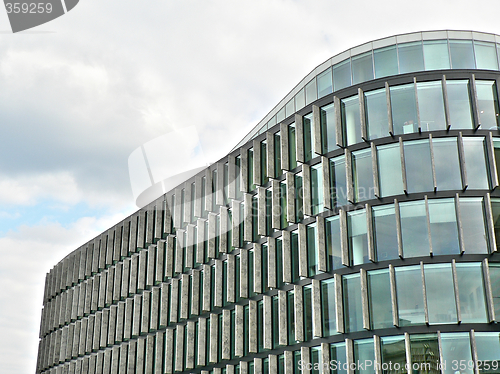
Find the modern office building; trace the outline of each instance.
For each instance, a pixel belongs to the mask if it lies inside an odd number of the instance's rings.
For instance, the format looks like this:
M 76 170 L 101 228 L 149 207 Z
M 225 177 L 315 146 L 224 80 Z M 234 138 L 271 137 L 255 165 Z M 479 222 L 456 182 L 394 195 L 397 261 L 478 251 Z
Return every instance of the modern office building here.
M 68 255 L 47 274 L 41 325 L 37 373 L 189 373 L 240 374 L 265 373 L 486 374 L 499 373 L 500 347 L 500 187 L 499 79 L 500 35 L 455 31 L 436 31 L 399 35 L 367 43 L 332 57 L 302 80 L 230 154 Z

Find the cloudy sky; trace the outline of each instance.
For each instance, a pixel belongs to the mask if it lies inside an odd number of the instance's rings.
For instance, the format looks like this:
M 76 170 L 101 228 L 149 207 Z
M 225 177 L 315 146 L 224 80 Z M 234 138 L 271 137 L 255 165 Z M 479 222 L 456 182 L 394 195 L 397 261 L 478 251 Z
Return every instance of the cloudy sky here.
M 35 369 L 39 325 L 45 273 L 66 254 L 136 210 L 129 179 L 128 157 L 137 147 L 173 130 L 195 125 L 208 161 L 215 161 L 226 153 L 314 67 L 343 50 L 370 40 L 395 34 L 434 29 L 467 29 L 500 34 L 499 0 L 405 1 L 368 1 L 258 0 L 244 1 L 190 0 L 178 1 L 82 0 L 72 11 L 56 20 L 23 33 L 11 34 L 6 12 L 0 11 L 0 332 L 0 372 L 8 374 L 33 373 Z

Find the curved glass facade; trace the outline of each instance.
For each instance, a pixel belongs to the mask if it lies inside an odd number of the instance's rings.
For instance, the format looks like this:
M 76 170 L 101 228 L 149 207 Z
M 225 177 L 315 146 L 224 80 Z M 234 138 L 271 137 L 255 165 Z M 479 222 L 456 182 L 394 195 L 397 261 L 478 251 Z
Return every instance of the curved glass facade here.
M 420 33 L 420 39 L 396 37 L 355 49 L 304 85 L 274 124 L 213 165 L 68 255 L 47 274 L 40 334 L 38 373 L 61 373 L 331 373 L 500 373 L 500 256 L 497 251 L 500 238 L 500 148 L 497 51 L 496 40 L 481 40 L 475 32 L 467 39 L 446 31 L 445 35 Z

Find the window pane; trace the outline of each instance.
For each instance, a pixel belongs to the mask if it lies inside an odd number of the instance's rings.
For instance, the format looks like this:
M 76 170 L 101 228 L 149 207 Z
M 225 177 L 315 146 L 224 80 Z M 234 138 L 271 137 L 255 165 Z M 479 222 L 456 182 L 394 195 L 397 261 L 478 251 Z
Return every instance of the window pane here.
M 418 334 L 416 335 L 410 335 L 410 349 L 412 366 L 414 365 L 421 370 L 414 370 L 412 374 L 436 374 L 441 373 L 439 366 L 439 347 L 437 334 Z
M 247 170 L 248 186 L 248 190 L 251 191 L 255 189 L 256 188 L 254 183 L 253 168 L 253 161 L 254 163 L 253 156 L 253 148 L 249 148 L 247 152 Z M 215 198 L 211 200 L 215 201 Z
M 420 42 L 412 42 L 410 43 L 399 44 L 398 47 L 399 60 L 400 74 L 411 72 L 420 71 L 424 70 L 424 65 L 422 43 Z
M 398 75 L 398 62 L 397 57 L 396 46 L 389 46 L 391 47 L 382 48 L 374 50 L 375 78 L 379 78 L 392 75 Z
M 452 65 L 452 69 L 475 69 L 473 50 L 472 41 L 468 40 L 450 40 L 450 50 Z
M 404 257 L 407 258 L 411 257 L 428 256 L 430 253 L 428 235 L 428 229 L 425 205 L 424 201 L 414 201 L 416 202 L 402 203 L 400 205 L 400 210 L 402 233 L 403 249 Z
M 338 149 L 336 137 L 336 123 L 334 105 L 333 103 L 326 106 L 320 108 L 321 139 L 322 141 L 322 153 L 324 154 L 334 150 Z
M 361 293 L 360 274 L 353 274 L 351 275 L 342 276 L 343 282 L 344 315 L 346 332 L 363 331 L 362 314 Z
M 406 356 L 405 341 L 404 336 L 395 336 L 391 337 L 381 337 L 381 359 L 382 365 L 386 366 L 390 368 L 395 368 L 392 370 L 387 370 L 387 373 L 384 369 L 384 373 L 389 374 L 394 374 L 402 371 L 397 371 L 398 365 L 400 368 L 404 368 L 406 364 Z
M 333 66 L 334 87 L 334 91 L 337 91 L 343 88 L 347 87 L 351 85 L 351 72 L 350 59 L 346 60 Z
M 296 134 L 295 123 L 288 125 L 288 139 L 289 145 L 288 143 L 289 150 L 288 148 L 289 154 L 289 165 L 290 169 L 293 169 L 297 167 L 296 146 Z
M 483 363 L 479 369 L 480 373 L 499 373 L 500 361 L 500 333 L 496 332 L 475 332 L 475 337 L 477 353 L 477 360 Z M 487 363 L 489 365 L 489 369 L 485 369 L 488 367 Z
M 355 96 L 341 100 L 342 110 L 342 124 L 345 135 L 346 140 L 348 145 L 356 144 L 362 141 L 361 134 L 360 114 L 359 107 L 359 98 L 357 94 Z
M 305 106 L 305 94 L 304 89 L 302 89 L 296 94 L 295 99 L 295 106 L 297 112 Z
M 305 341 L 311 340 L 313 338 L 312 331 L 312 285 L 308 285 L 303 287 L 303 291 L 304 313 L 304 333 Z
M 423 43 L 425 66 L 425 70 L 431 70 L 450 69 L 450 62 L 448 50 L 448 44 L 447 40 L 437 40 L 435 41 L 424 41 Z
M 353 57 L 352 62 L 353 84 L 355 84 L 373 79 L 373 72 L 372 51 Z
M 370 322 L 372 329 L 380 329 L 393 327 L 392 311 L 390 279 L 388 269 L 369 271 L 367 274 L 368 280 L 369 300 Z
M 286 105 L 285 107 L 286 117 L 288 117 L 294 113 L 295 111 L 294 99 L 292 98 Z
M 428 140 L 418 140 L 420 141 L 406 142 L 404 144 L 404 154 L 406 171 L 407 189 L 409 193 L 416 193 L 420 192 L 433 191 L 434 187 L 432 172 L 430 149 Z
M 368 138 L 370 139 L 374 139 L 388 136 L 388 118 L 386 92 L 385 88 L 368 92 L 365 93 L 365 105 L 366 119 Z
M 484 129 L 497 129 L 499 118 L 498 98 L 497 93 L 497 89 L 496 85 L 494 81 L 476 81 L 476 88 L 478 100 L 478 107 L 481 127 Z
M 367 227 L 366 216 L 366 212 L 365 209 L 347 213 L 347 224 L 350 255 L 352 265 L 357 265 L 369 262 L 368 253 Z
M 441 199 L 437 200 L 429 200 L 429 209 L 430 225 L 432 249 L 434 255 L 439 255 L 456 254 L 460 253 L 458 238 L 458 229 L 456 219 L 455 201 L 452 199 Z
M 422 131 L 427 131 L 442 130 L 446 129 L 446 122 L 444 108 L 444 103 L 442 87 L 442 83 L 439 81 L 435 82 L 423 82 L 417 83 L 417 90 L 420 120 Z
M 312 212 L 314 215 L 318 214 L 324 210 L 323 201 L 324 201 L 323 190 L 323 180 L 322 165 L 321 163 L 311 167 L 311 198 Z
M 450 121 L 452 129 L 471 129 L 473 126 L 471 106 L 469 83 L 468 80 L 456 80 L 454 81 L 446 81 L 446 83 L 450 113 Z
M 297 173 L 299 174 L 295 174 L 295 214 L 296 214 L 295 218 L 295 222 L 299 222 L 303 220 L 304 219 L 303 204 L 303 182 L 302 173 Z
M 474 41 L 474 47 L 476 62 L 477 69 L 498 70 L 498 63 L 495 44 L 493 43 Z
M 465 366 L 460 367 L 460 374 L 473 374 L 474 370 L 473 370 L 470 340 L 469 333 L 441 333 L 441 340 L 443 363 L 443 374 L 456 374 L 457 368 L 455 364 L 465 363 Z
M 298 252 L 299 254 L 298 247 L 298 232 L 299 231 L 295 230 L 291 232 L 291 253 L 292 257 L 291 262 L 292 278 L 292 282 L 296 282 L 299 280 L 298 259 L 299 257 Z
M 277 178 L 281 176 L 282 175 L 281 162 L 281 136 L 280 132 L 278 132 L 274 134 L 274 177 Z
M 287 207 L 287 201 L 286 190 L 287 190 L 285 182 L 280 182 L 280 225 L 282 230 L 288 226 L 287 211 L 286 213 Z
M 393 204 L 388 206 L 373 207 L 372 212 L 374 231 L 376 253 L 377 255 L 377 261 L 384 261 L 399 258 L 395 211 Z
M 354 188 L 356 201 L 363 201 L 373 199 L 375 198 L 373 180 L 372 163 L 371 150 L 369 147 L 368 149 L 352 153 L 352 160 L 354 183 Z
M 317 76 L 318 94 L 318 98 L 319 98 L 323 97 L 333 92 L 332 72 L 331 68 L 328 68 L 328 69 L 321 73 Z
M 269 180 L 267 174 L 267 144 L 265 140 L 260 143 L 261 153 L 260 159 L 261 183 L 262 185 L 266 184 Z
M 279 122 L 283 121 L 286 118 L 285 107 L 282 107 L 278 112 L 276 115 L 276 121 Z
M 460 198 L 460 214 L 462 223 L 465 251 L 467 253 L 488 253 L 488 242 L 487 233 L 485 227 L 485 221 L 484 208 L 482 198 L 466 198 L 464 199 Z
M 321 294 L 322 312 L 323 332 L 324 336 L 329 336 L 333 335 L 337 333 L 336 320 L 336 308 L 335 289 L 335 285 L 334 278 L 330 278 L 321 282 Z
M 307 105 L 309 104 L 317 99 L 317 92 L 316 79 L 314 78 L 305 86 L 306 104 Z
M 303 137 L 304 143 L 304 156 L 305 162 L 306 162 L 310 161 L 313 157 L 313 147 L 314 149 L 313 143 L 312 118 L 313 117 L 312 113 L 309 114 L 303 117 L 303 129 L 304 133 Z
M 429 319 L 429 324 L 452 323 L 457 323 L 457 314 L 451 264 L 434 264 L 430 265 L 424 265 L 425 284 L 426 290 Z
M 396 135 L 411 133 L 418 131 L 418 124 L 415 91 L 414 83 L 392 87 L 390 87 L 390 92 L 393 126 L 393 130 Z
M 312 277 L 315 275 L 320 273 L 318 269 L 318 251 L 316 245 L 317 231 L 317 227 L 315 222 L 311 224 L 307 225 L 306 238 L 307 236 L 307 246 L 308 268 L 308 277 Z
M 290 345 L 295 343 L 295 320 L 294 309 L 295 311 L 294 304 L 294 291 L 292 290 L 287 292 L 287 298 L 288 296 L 287 305 L 287 314 L 288 324 L 287 322 L 288 330 L 288 344 L 291 344 Z
M 468 189 L 489 189 L 489 182 L 487 172 L 487 168 L 483 138 L 464 137 L 463 140 L 464 147 L 465 161 L 467 172 Z
M 339 216 L 336 216 L 325 219 L 325 231 L 327 251 L 328 259 L 329 271 L 335 270 L 340 268 L 343 266 L 342 263 L 341 246 L 340 223 Z
M 487 316 L 483 278 L 481 263 L 458 263 L 456 266 L 460 305 L 461 319 L 463 323 L 487 323 Z
M 330 160 L 330 185 L 331 191 L 330 193 L 332 201 L 332 206 L 338 207 L 343 206 L 347 204 L 347 190 L 346 175 L 345 156 L 341 156 Z
M 311 347 L 311 361 L 312 367 L 311 374 L 319 374 L 323 371 L 319 368 L 322 368 L 322 360 L 321 347 L 317 346 L 319 347 Z
M 405 326 L 425 324 L 423 289 L 420 266 L 405 266 L 395 268 L 396 276 L 396 284 L 398 304 L 399 314 L 399 326 Z
M 402 172 L 401 163 L 400 148 L 399 144 L 391 144 L 377 147 L 379 180 L 380 193 L 382 197 L 401 194 L 404 192 L 403 189 Z
M 374 350 L 374 343 L 372 338 L 368 338 L 370 339 L 356 340 L 354 342 L 354 362 L 365 363 L 369 362 L 374 363 L 375 359 Z M 355 373 L 362 373 L 371 374 L 375 371 L 372 366 L 360 365 L 356 365 Z
M 443 139 L 433 139 L 432 141 L 434 156 L 434 162 L 436 175 L 437 189 L 441 191 L 446 190 L 458 190 L 462 189 L 462 183 L 457 141 L 454 139 Z
M 490 274 L 490 278 L 492 290 L 493 300 L 495 312 L 495 316 L 500 316 L 500 263 L 490 263 L 489 270 Z
M 496 243 L 496 247 L 500 249 L 500 200 L 498 199 L 492 199 L 491 203 L 493 220 L 494 228 Z
M 336 368 L 332 369 L 331 372 L 333 374 L 347 374 L 346 365 L 347 361 L 346 356 L 346 348 L 345 343 L 336 343 L 330 345 L 330 360 L 337 363 Z

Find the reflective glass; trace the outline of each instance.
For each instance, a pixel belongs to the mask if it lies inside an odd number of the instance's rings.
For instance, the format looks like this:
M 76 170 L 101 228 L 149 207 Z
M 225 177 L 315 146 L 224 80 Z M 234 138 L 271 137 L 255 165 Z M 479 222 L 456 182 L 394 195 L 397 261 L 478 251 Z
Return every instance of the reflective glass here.
M 354 57 L 352 57 L 352 64 L 353 84 L 355 84 L 373 79 L 373 69 L 372 52 L 370 51 Z
M 468 80 L 447 80 L 446 85 L 447 89 L 450 114 L 450 123 L 452 129 L 471 129 L 473 125 L 470 94 L 469 84 Z
M 311 167 L 311 198 L 312 212 L 315 216 L 324 210 L 323 200 L 324 202 L 323 189 L 323 180 L 322 165 L 321 163 Z
M 335 270 L 342 267 L 341 241 L 340 226 L 340 221 L 339 216 L 329 217 L 330 218 L 325 219 L 325 229 L 326 243 L 327 253 L 328 259 L 329 271 Z
M 415 266 L 395 267 L 396 279 L 397 299 L 399 318 L 399 326 L 407 326 L 424 324 L 425 322 L 424 304 L 423 293 L 423 287 L 420 266 Z
M 499 111 L 498 102 L 497 87 L 495 81 L 476 81 L 476 89 L 478 101 L 478 107 L 481 127 L 484 129 L 497 129 L 499 120 Z
M 363 201 L 373 199 L 375 198 L 374 189 L 374 185 L 372 167 L 371 149 L 369 148 L 364 150 L 358 151 L 352 153 L 352 162 L 354 182 L 355 201 Z
M 447 40 L 436 40 L 434 41 L 424 41 L 423 44 L 424 54 L 425 70 L 431 70 L 450 69 L 450 61 L 448 49 L 448 44 Z
M 305 106 L 305 95 L 304 88 L 303 88 L 296 94 L 295 99 L 295 108 L 297 112 Z
M 286 213 L 287 208 L 286 183 L 284 182 L 280 182 L 280 224 L 282 230 L 288 226 L 287 211 Z
M 474 41 L 474 49 L 476 60 L 476 65 L 477 69 L 494 70 L 498 70 L 498 63 L 496 49 L 495 44 L 493 43 Z
M 289 150 L 288 148 L 289 156 L 289 164 L 290 170 L 291 170 L 297 167 L 296 146 L 296 134 L 295 123 L 288 125 L 288 143 Z
M 347 204 L 347 192 L 346 173 L 345 156 L 339 156 L 330 160 L 330 186 L 331 190 L 330 193 L 332 201 L 332 206 L 338 207 L 343 206 Z
M 322 367 L 322 360 L 321 347 L 317 346 L 319 347 L 311 347 L 311 359 L 312 369 L 310 373 L 313 374 L 319 374 L 323 372 L 321 369 Z
M 434 162 L 437 186 L 437 190 L 441 191 L 446 190 L 458 190 L 462 189 L 462 183 L 458 150 L 458 145 L 456 139 L 437 138 L 433 138 L 432 143 L 434 155 Z
M 490 263 L 489 265 L 490 279 L 492 291 L 494 308 L 495 312 L 495 316 L 500 316 L 500 263 Z
M 475 332 L 475 338 L 477 353 L 477 360 L 483 364 L 479 368 L 480 373 L 496 374 L 500 373 L 500 332 Z
M 488 239 L 485 224 L 484 208 L 482 198 L 460 198 L 460 214 L 464 240 L 465 252 L 469 254 L 472 253 L 488 253 Z
M 304 335 L 305 341 L 311 340 L 313 338 L 312 329 L 312 285 L 307 285 L 303 287 L 304 316 Z
M 377 261 L 384 261 L 399 258 L 395 211 L 394 205 L 389 205 L 387 206 L 372 207 L 372 211 L 375 245 Z
M 360 274 L 350 274 L 342 277 L 343 283 L 344 314 L 346 332 L 363 331 L 362 312 L 361 289 Z
M 302 173 L 299 173 L 294 175 L 295 181 L 295 222 L 299 222 L 303 220 L 304 219 L 303 204 L 303 182 Z
M 345 343 L 336 343 L 330 345 L 330 360 L 334 363 L 334 367 L 330 369 L 332 374 L 347 374 L 347 363 L 346 348 Z
M 334 105 L 333 103 L 320 108 L 320 116 L 322 149 L 322 153 L 324 154 L 339 148 L 337 145 L 336 132 L 336 123 Z
M 472 359 L 470 339 L 469 333 L 441 333 L 441 344 L 443 361 L 442 370 L 443 374 L 457 374 L 457 370 L 461 374 L 473 374 L 474 370 L 474 367 Z
M 336 320 L 336 307 L 335 288 L 335 284 L 334 277 L 326 280 L 321 281 L 321 295 L 322 315 L 323 333 L 324 337 L 333 335 L 337 333 Z
M 308 268 L 308 276 L 311 277 L 315 275 L 320 273 L 318 269 L 318 251 L 316 245 L 317 231 L 317 227 L 315 222 L 311 224 L 307 225 L 306 233 L 307 239 L 307 246 Z
M 260 174 L 261 179 L 261 183 L 262 185 L 266 184 L 269 180 L 269 179 L 267 175 L 267 144 L 265 140 L 260 143 L 261 152 L 260 159 L 260 170 L 261 176 Z
M 317 89 L 316 80 L 314 77 L 305 87 L 306 105 L 307 105 L 316 100 L 317 98 Z
M 284 262 L 283 255 L 283 241 L 282 237 L 277 237 L 276 240 L 276 277 L 277 287 L 280 288 L 284 285 L 283 279 L 283 271 L 284 273 L 283 266 Z
M 350 58 L 344 61 L 333 66 L 334 91 L 336 91 L 351 85 L 351 71 Z
M 368 253 L 367 223 L 366 220 L 366 211 L 363 209 L 347 213 L 347 221 L 348 239 L 351 262 L 353 266 L 369 262 Z
M 421 42 L 412 42 L 408 43 L 398 44 L 399 66 L 400 74 L 424 70 L 424 64 L 422 44 Z
M 439 351 L 439 346 L 437 334 L 412 334 L 410 337 L 410 346 L 412 369 L 412 374 L 440 374 L 441 372 L 439 365 L 440 360 Z
M 429 319 L 429 324 L 434 324 L 457 323 L 457 314 L 451 264 L 432 264 L 430 265 L 424 265 L 425 284 Z
M 420 125 L 423 131 L 427 131 L 442 130 L 446 129 L 446 123 L 442 85 L 441 81 L 435 82 L 421 82 L 417 83 L 418 104 L 420 117 Z
M 470 40 L 449 40 L 450 48 L 450 52 L 452 64 L 453 69 L 475 69 L 472 41 Z
M 500 249 L 500 199 L 491 199 L 491 204 L 493 220 L 495 236 L 496 243 L 496 247 Z
M 274 134 L 274 177 L 277 178 L 282 175 L 281 162 L 281 136 L 280 132 L 278 132 Z
M 375 74 L 375 78 L 379 78 L 392 75 L 398 75 L 398 62 L 397 55 L 396 46 L 390 46 L 388 47 L 382 48 L 374 50 L 374 58 Z
M 248 191 L 253 191 L 256 187 L 254 183 L 254 175 L 253 177 L 254 165 L 253 148 L 249 148 L 247 152 L 247 169 L 248 187 Z M 215 203 L 215 199 L 212 198 L 212 199 Z
M 285 107 L 282 107 L 278 112 L 276 115 L 276 120 L 278 123 L 282 121 L 286 118 Z
M 400 147 L 398 143 L 396 144 L 390 144 L 377 147 L 379 182 L 380 193 L 382 197 L 401 194 L 405 191 L 403 191 L 402 171 L 401 164 Z
M 373 363 L 375 362 L 374 343 L 372 338 L 368 338 L 370 339 L 354 340 L 354 362 L 365 363 L 369 362 Z M 369 366 L 365 365 L 356 365 L 355 373 L 363 373 L 370 374 L 374 373 L 373 365 Z
M 328 68 L 328 69 L 321 73 L 317 76 L 317 80 L 318 98 L 324 97 L 325 96 L 333 92 L 332 72 L 331 68 Z
M 451 199 L 441 199 L 437 200 L 428 200 L 429 210 L 430 225 L 432 249 L 434 255 L 441 255 L 456 254 L 460 253 L 458 237 L 458 228 L 456 218 L 455 200 Z
M 416 102 L 415 93 L 415 88 L 414 84 L 407 84 L 398 86 L 390 87 L 391 110 L 392 112 L 393 130 L 396 135 L 411 133 L 418 131 L 418 123 Z
M 417 140 L 419 141 L 405 142 L 404 145 L 404 154 L 406 173 L 407 189 L 409 193 L 416 193 L 420 192 L 433 191 L 434 187 L 431 158 L 429 142 L 428 140 Z
M 464 137 L 463 139 L 465 159 L 467 174 L 468 189 L 489 189 L 489 184 L 485 152 L 484 139 L 479 137 Z
M 456 266 L 460 305 L 461 319 L 462 323 L 487 323 L 487 315 L 484 286 L 483 281 L 483 276 L 481 263 L 457 263 Z
M 369 298 L 369 303 L 370 321 L 371 329 L 380 329 L 393 327 L 391 295 L 390 278 L 388 269 L 383 269 L 381 270 L 367 271 Z
M 295 314 L 294 301 L 294 292 L 295 291 L 291 290 L 287 292 L 287 316 L 288 338 L 288 344 L 291 344 L 290 345 L 295 343 L 295 317 L 294 312 Z
M 358 143 L 362 141 L 361 134 L 360 112 L 359 105 L 359 99 L 358 95 L 356 95 L 351 97 L 341 100 L 342 112 L 342 123 L 343 129 L 347 143 L 347 145 L 350 145 Z
M 298 260 L 299 256 L 298 245 L 298 232 L 299 231 L 295 230 L 291 232 L 291 257 L 292 255 L 291 264 L 292 278 L 292 282 L 296 282 L 300 279 L 299 275 Z
M 385 88 L 376 90 L 365 93 L 365 111 L 368 139 L 375 139 L 388 136 L 389 135 L 388 128 L 388 120 L 387 101 Z
M 303 133 L 304 147 L 304 158 L 305 162 L 310 161 L 313 157 L 314 141 L 313 137 L 312 120 L 313 115 L 311 113 L 303 117 L 303 129 L 304 135 Z
M 406 364 L 406 356 L 405 341 L 404 336 L 394 336 L 390 337 L 381 337 L 381 359 L 382 365 L 386 366 L 394 369 L 384 370 L 384 374 L 394 374 L 402 372 L 396 369 L 397 367 L 404 368 Z
M 295 110 L 295 108 L 294 99 L 292 98 L 286 105 L 285 107 L 286 117 L 288 117 L 293 114 L 294 114 Z
M 402 233 L 403 249 L 404 257 L 407 258 L 411 257 L 428 256 L 430 253 L 426 210 L 424 201 L 416 201 L 412 202 L 400 203 L 400 212 Z

